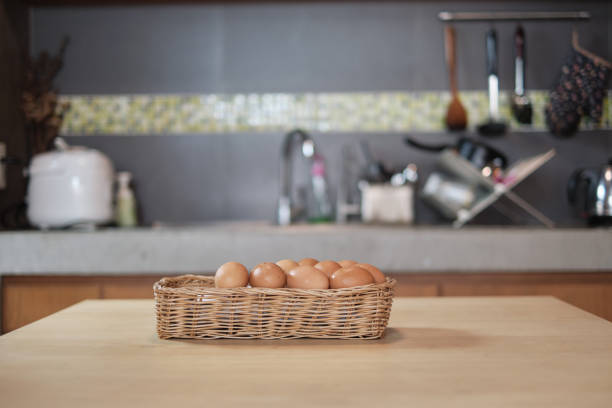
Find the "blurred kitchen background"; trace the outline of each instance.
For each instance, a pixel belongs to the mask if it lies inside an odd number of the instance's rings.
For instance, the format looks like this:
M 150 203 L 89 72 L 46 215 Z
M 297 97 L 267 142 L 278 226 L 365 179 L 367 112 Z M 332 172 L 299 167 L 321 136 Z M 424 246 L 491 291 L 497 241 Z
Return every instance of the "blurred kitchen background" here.
M 7 130 L 0 135 L 10 153 L 21 157 L 24 151 L 18 87 L 23 73 L 22 54 L 56 53 L 65 36 L 71 38 L 64 55 L 64 64 L 54 83 L 61 95 L 245 95 L 298 95 L 339 93 L 350 99 L 351 93 L 447 93 L 449 85 L 444 55 L 444 24 L 437 19 L 439 11 L 588 11 L 591 15 L 590 21 L 523 21 L 526 38 L 526 90 L 549 91 L 558 79 L 562 65 L 571 51 L 571 28 L 576 27 L 583 47 L 605 58 L 611 54 L 610 7 L 607 2 L 520 1 L 474 2 L 240 2 L 164 5 L 93 6 L 50 1 L 31 8 L 8 1 L 2 16 L 3 78 L 1 116 Z M 88 118 L 89 128 L 81 123 L 66 131 L 68 143 L 99 149 L 111 159 L 116 169 L 132 172 L 142 222 L 190 223 L 214 220 L 274 220 L 279 188 L 280 145 L 284 135 L 292 126 L 237 126 L 229 132 L 212 129 L 171 131 L 163 126 L 136 132 L 126 126 L 107 130 L 93 116 Z M 566 184 L 575 168 L 604 165 L 612 154 L 609 130 L 587 130 L 567 139 L 554 138 L 542 124 L 533 131 L 523 128 L 486 142 L 506 154 L 510 163 L 554 148 L 557 156 L 518 187 L 516 192 L 560 226 L 584 225 L 571 209 L 566 198 Z M 308 129 L 325 161 L 332 196 L 341 182 L 343 147 L 366 140 L 374 158 L 397 170 L 411 163 L 417 164 L 421 185 L 435 167 L 437 155 L 406 146 L 402 139 L 409 133 L 425 143 L 454 143 L 458 136 L 442 130 L 447 98 L 437 108 L 442 115 L 429 117 L 412 128 L 384 132 L 384 126 L 342 131 L 317 123 Z M 485 33 L 493 25 L 488 22 L 455 23 L 458 83 L 460 91 L 480 91 L 486 98 Z M 514 21 L 494 23 L 498 35 L 500 89 L 510 91 L 514 88 Z M 0 192 L 3 204 L 23 199 L 24 183 L 18 169 L 9 167 L 8 189 Z M 418 198 L 415 204 L 418 224 L 448 223 Z M 494 210 L 487 210 L 475 220 L 475 224 L 507 224 L 509 219 Z M 360 105 L 349 115 L 378 116 L 375 105 Z M 471 114 L 467 135 L 473 135 L 479 121 Z M 410 107 L 393 114 L 410 116 Z M 364 159 L 358 147 L 359 165 Z M 541 108 L 534 114 L 542 117 Z
M 609 1 L 269 1 L 191 1 L 187 2 L 64 0 L 3 1 L 0 12 L 0 230 L 0 273 L 2 277 L 4 332 L 87 297 L 151 297 L 150 283 L 167 273 L 211 272 L 230 258 L 249 265 L 276 257 L 362 258 L 400 277 L 400 295 L 544 294 L 557 296 L 610 319 L 612 291 L 609 221 L 612 215 L 612 167 L 612 114 L 609 61 L 612 56 L 612 7 Z M 599 56 L 602 82 L 588 88 L 588 95 L 602 94 L 601 121 L 583 117 L 578 131 L 561 137 L 550 132 L 544 110 L 570 56 L 574 56 L 573 32 L 581 48 Z M 444 125 L 449 101 L 448 39 L 440 12 L 544 13 L 583 12 L 571 18 L 488 20 L 453 22 L 458 89 L 468 114 L 467 130 L 451 132 Z M 500 116 L 508 130 L 496 137 L 485 137 L 476 130 L 491 115 L 485 36 L 496 31 Z M 517 24 L 521 23 L 525 38 L 525 89 L 533 108 L 531 124 L 518 124 L 509 101 L 515 86 Z M 54 168 L 65 166 L 64 153 L 89 154 L 68 146 L 84 146 L 104 154 L 72 165 L 66 171 L 86 184 L 99 176 L 99 187 L 79 196 L 68 176 L 61 190 L 45 181 Z M 28 60 L 45 72 L 62 62 L 49 87 L 58 94 L 38 93 L 32 106 L 51 109 L 42 120 L 26 108 L 32 70 Z M 464 137 L 486 144 L 486 160 L 478 163 L 452 149 Z M 57 155 L 30 168 L 36 146 L 31 136 L 43 121 L 44 148 Z M 446 153 L 426 151 L 406 144 L 407 136 L 423 144 L 450 146 Z M 37 295 L 45 306 L 30 311 L 22 299 Z M 271 227 L 280 221 L 302 224 L 315 221 L 323 226 Z M 576 181 L 574 205 L 568 199 L 568 182 Z M 289 201 L 284 201 L 281 172 L 290 187 Z M 527 166 L 509 172 L 512 164 L 531 158 Z M 507 166 L 499 166 L 497 151 L 506 157 Z M 52 140 L 57 133 L 65 143 L 56 147 Z M 583 61 L 588 76 L 593 64 Z M 124 172 L 120 184 L 115 173 Z M 557 122 L 571 119 L 561 114 Z

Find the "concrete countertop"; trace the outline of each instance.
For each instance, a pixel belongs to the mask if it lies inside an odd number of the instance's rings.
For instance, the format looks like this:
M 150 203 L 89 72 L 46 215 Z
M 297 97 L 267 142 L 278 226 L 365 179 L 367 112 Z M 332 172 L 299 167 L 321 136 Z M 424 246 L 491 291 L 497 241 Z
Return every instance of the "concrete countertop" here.
M 315 257 L 319 259 L 352 259 L 373 264 L 388 272 L 409 272 L 596 271 L 612 271 L 612 230 L 592 229 L 483 228 L 473 227 L 456 230 L 445 228 L 417 228 L 372 226 L 302 225 L 283 228 L 259 223 L 225 223 L 186 227 L 167 227 L 125 230 L 109 229 L 90 232 L 80 231 L 39 232 L 33 231 L 0 233 L 0 274 L 11 275 L 66 274 L 71 275 L 116 274 L 189 273 L 211 272 L 224 262 L 234 260 L 251 267 L 260 262 L 289 258 Z

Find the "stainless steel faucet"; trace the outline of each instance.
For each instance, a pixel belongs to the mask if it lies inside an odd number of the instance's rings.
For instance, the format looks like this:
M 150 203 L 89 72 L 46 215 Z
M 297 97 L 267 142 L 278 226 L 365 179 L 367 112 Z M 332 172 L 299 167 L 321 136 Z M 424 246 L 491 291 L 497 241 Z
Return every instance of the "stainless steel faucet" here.
M 286 134 L 283 143 L 281 152 L 282 158 L 282 163 L 280 173 L 280 194 L 277 211 L 277 221 L 279 225 L 290 225 L 294 217 L 294 209 L 291 202 L 292 164 L 292 160 L 295 143 L 299 143 L 303 157 L 310 159 L 314 156 L 315 152 L 314 140 L 303 130 L 297 129 Z

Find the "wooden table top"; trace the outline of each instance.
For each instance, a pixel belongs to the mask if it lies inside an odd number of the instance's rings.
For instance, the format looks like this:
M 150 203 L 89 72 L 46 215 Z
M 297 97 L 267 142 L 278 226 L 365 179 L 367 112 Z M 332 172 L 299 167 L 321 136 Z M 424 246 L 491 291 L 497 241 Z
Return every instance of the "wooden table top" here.
M 92 407 L 96 406 L 131 407 L 237 406 L 246 407 L 303 406 L 400 407 L 456 406 L 487 407 L 608 407 L 612 406 L 612 324 L 553 298 L 543 297 L 522 297 L 480 298 L 397 298 L 394 302 L 389 328 L 382 340 L 299 340 L 273 341 L 251 340 L 166 341 L 157 339 L 152 300 L 93 300 L 84 302 L 0 337 L 0 403 L 7 407 Z

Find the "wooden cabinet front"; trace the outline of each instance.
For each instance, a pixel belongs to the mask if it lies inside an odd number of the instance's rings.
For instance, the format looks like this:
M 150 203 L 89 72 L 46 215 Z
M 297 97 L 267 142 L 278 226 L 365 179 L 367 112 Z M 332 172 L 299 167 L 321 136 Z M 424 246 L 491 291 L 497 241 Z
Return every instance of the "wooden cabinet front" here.
M 162 276 L 148 276 L 87 277 L 61 276 L 10 276 L 2 278 L 2 332 L 5 333 L 44 317 L 86 299 L 140 299 L 153 297 L 152 284 Z
M 554 296 L 592 313 L 612 321 L 612 272 L 601 273 L 463 273 L 391 274 L 398 281 L 395 291 L 395 296 L 530 296 L 537 295 Z M 85 299 L 140 299 L 153 297 L 152 284 L 162 276 L 148 275 L 139 276 L 91 276 L 87 277 L 59 276 L 6 276 L 2 278 L 2 332 L 5 333 L 46 316 Z
M 21 278 L 14 280 L 10 278 L 3 278 L 2 295 L 2 329 L 3 333 L 10 331 L 86 299 L 99 298 L 100 290 L 96 282 L 80 279 L 74 280 L 62 279 L 56 280 L 45 278 L 37 278 Z

